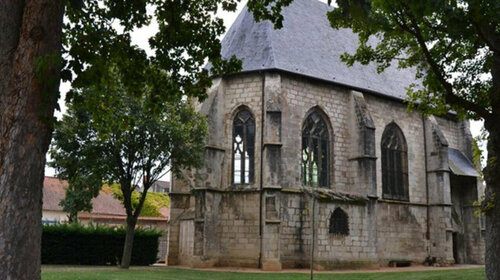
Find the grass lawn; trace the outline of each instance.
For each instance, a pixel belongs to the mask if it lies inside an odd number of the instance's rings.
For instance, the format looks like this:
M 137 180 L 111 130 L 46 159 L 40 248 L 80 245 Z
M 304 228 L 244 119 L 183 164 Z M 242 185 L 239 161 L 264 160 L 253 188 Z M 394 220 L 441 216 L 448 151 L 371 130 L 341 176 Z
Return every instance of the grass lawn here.
M 299 273 L 252 273 L 230 272 L 200 271 L 161 267 L 135 267 L 127 271 L 120 270 L 116 268 L 102 267 L 75 267 L 53 266 L 44 266 L 42 269 L 42 280 L 148 280 L 236 280 L 308 280 L 310 275 Z M 316 274 L 314 279 L 323 280 L 356 280 L 360 279 L 367 280 L 480 280 L 485 279 L 485 274 L 483 269 L 469 269 L 465 270 L 447 270 L 435 271 L 413 272 L 371 273 L 343 274 Z

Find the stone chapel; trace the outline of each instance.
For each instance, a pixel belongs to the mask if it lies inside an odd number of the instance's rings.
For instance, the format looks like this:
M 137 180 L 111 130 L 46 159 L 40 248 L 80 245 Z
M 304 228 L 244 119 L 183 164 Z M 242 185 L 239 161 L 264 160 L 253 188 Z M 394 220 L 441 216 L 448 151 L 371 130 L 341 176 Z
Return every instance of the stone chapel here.
M 168 263 L 200 267 L 226 266 L 259 267 L 269 270 L 308 267 L 314 250 L 314 264 L 317 269 L 327 269 L 382 266 L 432 261 L 443 265 L 457 263 L 483 263 L 484 248 L 481 220 L 473 214 L 473 203 L 482 192 L 482 186 L 472 162 L 471 139 L 468 120 L 460 120 L 451 112 L 445 116 L 424 117 L 417 112 L 409 112 L 404 101 L 408 86 L 416 81 L 412 69 L 398 69 L 394 66 L 377 75 L 376 65 L 347 67 L 339 58 L 342 53 L 355 51 L 358 36 L 348 29 L 335 30 L 330 27 L 326 14 L 331 8 L 318 0 L 296 0 L 283 10 L 283 29 L 275 30 L 269 21 L 256 22 L 245 7 L 222 41 L 222 56 L 228 58 L 234 54 L 244 63 L 241 72 L 223 77 L 215 77 L 207 99 L 196 107 L 207 116 L 209 127 L 203 168 L 184 172 L 183 176 L 174 178 L 171 195 L 171 214 Z

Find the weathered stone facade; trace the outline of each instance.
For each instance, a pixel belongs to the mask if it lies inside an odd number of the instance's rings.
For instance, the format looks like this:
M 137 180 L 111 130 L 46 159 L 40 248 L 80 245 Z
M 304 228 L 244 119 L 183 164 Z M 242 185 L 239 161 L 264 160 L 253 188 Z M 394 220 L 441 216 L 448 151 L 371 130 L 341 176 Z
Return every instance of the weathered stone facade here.
M 403 102 L 359 92 L 332 84 L 278 71 L 267 71 L 259 73 L 244 73 L 216 79 L 207 99 L 198 109 L 207 115 L 210 127 L 204 168 L 185 174 L 184 179 L 175 179 L 171 196 L 171 227 L 169 264 L 185 264 L 197 267 L 216 266 L 241 266 L 277 269 L 288 267 L 304 267 L 309 265 L 312 239 L 312 200 L 316 199 L 314 231 L 314 252 L 315 266 L 325 269 L 385 265 L 395 261 L 410 261 L 422 264 L 428 256 L 443 264 L 459 263 L 483 263 L 482 244 L 479 219 L 473 215 L 472 201 L 477 200 L 479 187 L 476 177 L 454 176 L 448 165 L 448 147 L 460 150 L 464 155 L 471 156 L 468 122 L 456 120 L 453 116 L 424 118 L 416 112 L 408 112 Z M 320 110 L 328 117 L 331 133 L 330 185 L 328 189 L 313 188 L 301 185 L 301 129 L 305 118 L 312 109 Z M 382 199 L 380 157 L 380 143 L 384 127 L 394 121 L 404 133 L 408 148 L 409 202 Z M 242 106 L 249 108 L 254 116 L 256 125 L 255 179 L 253 184 L 237 185 L 231 183 L 232 131 L 234 113 Z M 332 235 L 328 232 L 330 215 L 339 206 L 349 217 L 349 236 Z
M 246 8 L 242 11 L 222 42 L 222 55 L 227 58 L 235 55 L 244 62 L 242 72 L 233 75 L 216 78 L 206 100 L 196 107 L 207 116 L 209 126 L 204 167 L 184 174 L 174 180 L 171 195 L 171 210 L 169 264 L 182 264 L 196 267 L 227 266 L 259 267 L 269 270 L 309 266 L 313 254 L 314 266 L 323 269 L 387 265 L 407 262 L 422 263 L 426 260 L 442 264 L 483 262 L 483 248 L 479 219 L 473 215 L 472 203 L 483 190 L 472 165 L 471 138 L 468 121 L 457 120 L 453 114 L 442 117 L 424 117 L 416 112 L 408 112 L 404 101 L 408 85 L 415 82 L 415 71 L 391 66 L 379 74 L 374 64 L 348 67 L 338 58 L 344 51 L 352 52 L 357 46 L 357 36 L 347 29 L 332 30 L 325 15 L 330 8 L 324 3 L 312 0 L 295 0 L 283 10 L 283 28 L 277 31 L 269 21 L 256 22 Z M 239 124 L 241 112 L 245 112 L 245 120 L 251 119 L 249 128 Z M 239 151 L 241 145 L 254 147 L 249 154 Z M 247 143 L 238 136 L 251 135 L 252 141 Z M 243 159 L 235 169 L 237 156 Z M 246 133 L 236 134 L 238 128 Z

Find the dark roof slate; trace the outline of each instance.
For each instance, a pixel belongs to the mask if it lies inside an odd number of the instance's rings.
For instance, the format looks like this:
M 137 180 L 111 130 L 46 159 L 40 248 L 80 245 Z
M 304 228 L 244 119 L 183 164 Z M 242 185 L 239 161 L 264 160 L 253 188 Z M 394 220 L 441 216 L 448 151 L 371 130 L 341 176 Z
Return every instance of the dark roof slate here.
M 461 176 L 465 176 L 478 177 L 479 175 L 477 171 L 474 167 L 471 161 L 460 151 L 452 148 L 448 148 L 448 152 L 449 166 L 453 174 Z
M 359 90 L 373 92 L 399 99 L 405 99 L 407 88 L 410 84 L 415 82 L 415 71 L 411 69 L 396 69 L 397 62 L 380 74 L 376 73 L 376 64 L 364 65 L 357 63 L 351 67 L 347 67 L 340 59 L 340 55 L 345 52 L 352 53 L 357 49 L 358 36 L 349 29 L 342 29 L 336 30 L 331 27 L 327 18 L 326 13 L 332 9 L 325 3 L 314 0 L 294 0 L 290 6 L 284 8 L 283 12 L 284 20 L 282 29 L 275 30 L 272 23 L 268 21 L 255 22 L 251 12 L 245 7 L 231 27 L 222 41 L 222 56 L 227 59 L 233 55 L 242 60 L 243 64 L 242 72 L 277 69 L 319 79 L 344 85 Z

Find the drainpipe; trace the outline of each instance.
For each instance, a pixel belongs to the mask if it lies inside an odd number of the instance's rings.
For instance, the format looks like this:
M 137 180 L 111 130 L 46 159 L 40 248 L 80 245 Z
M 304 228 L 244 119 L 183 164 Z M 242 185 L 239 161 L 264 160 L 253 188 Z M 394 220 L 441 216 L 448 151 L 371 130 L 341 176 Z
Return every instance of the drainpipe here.
M 428 164 L 427 159 L 428 161 L 426 134 L 426 124 L 424 115 L 423 114 L 421 115 L 423 127 L 424 147 L 424 155 L 425 160 L 424 162 L 425 170 L 425 174 L 426 196 L 426 217 L 427 215 L 426 224 L 426 238 L 428 242 L 427 247 L 428 256 L 430 256 L 430 213 L 429 196 L 429 192 L 428 171 Z
M 260 238 L 259 259 L 259 268 L 262 268 L 263 240 L 263 206 L 262 202 L 263 198 L 263 167 L 264 159 L 263 161 L 264 151 L 264 129 L 265 107 L 265 72 L 259 71 L 261 75 L 262 79 L 261 98 L 261 125 L 260 160 L 260 174 L 259 205 L 259 234 Z

